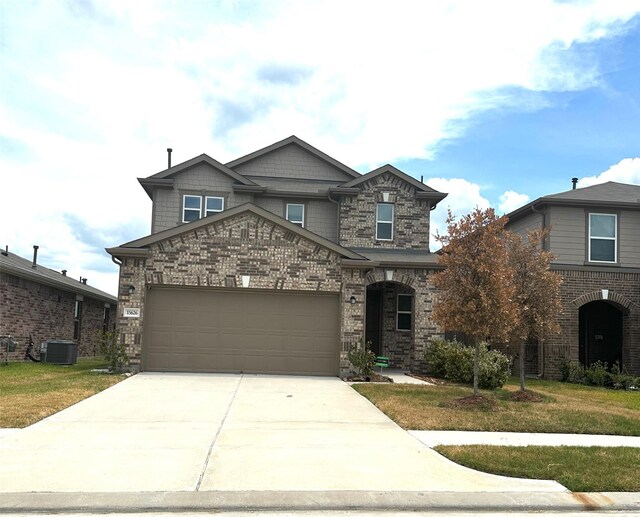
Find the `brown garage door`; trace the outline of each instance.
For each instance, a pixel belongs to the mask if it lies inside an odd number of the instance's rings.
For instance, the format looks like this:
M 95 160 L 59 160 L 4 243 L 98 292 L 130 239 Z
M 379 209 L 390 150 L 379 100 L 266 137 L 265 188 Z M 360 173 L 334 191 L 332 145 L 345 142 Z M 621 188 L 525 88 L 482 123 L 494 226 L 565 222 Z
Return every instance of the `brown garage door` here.
M 143 348 L 143 368 L 148 371 L 282 373 L 330 375 L 337 375 L 339 347 L 339 300 L 337 295 L 328 295 L 238 290 L 217 290 L 166 288 L 152 288 L 147 294 Z

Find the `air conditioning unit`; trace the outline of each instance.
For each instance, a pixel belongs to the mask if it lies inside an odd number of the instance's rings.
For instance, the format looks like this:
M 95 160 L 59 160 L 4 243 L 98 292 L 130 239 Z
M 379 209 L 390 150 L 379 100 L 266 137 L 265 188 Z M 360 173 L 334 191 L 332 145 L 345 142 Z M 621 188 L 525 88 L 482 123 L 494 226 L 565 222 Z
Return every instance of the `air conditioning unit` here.
M 72 341 L 66 340 L 50 340 L 41 344 L 40 355 L 41 362 L 46 363 L 69 365 L 77 363 L 77 355 L 78 345 Z

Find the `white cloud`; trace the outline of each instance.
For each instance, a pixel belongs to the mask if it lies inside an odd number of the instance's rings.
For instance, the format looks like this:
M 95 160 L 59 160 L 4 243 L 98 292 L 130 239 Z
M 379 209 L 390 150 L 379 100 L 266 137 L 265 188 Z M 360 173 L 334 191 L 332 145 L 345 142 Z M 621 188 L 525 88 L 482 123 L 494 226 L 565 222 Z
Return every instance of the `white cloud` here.
M 167 147 L 172 147 L 174 164 L 205 152 L 225 162 L 295 133 L 337 159 L 361 170 L 403 159 L 435 156 L 442 142 L 462 134 L 471 116 L 497 108 L 539 109 L 536 92 L 581 90 L 599 84 L 597 65 L 570 52 L 572 45 L 608 37 L 640 10 L 638 0 L 604 0 L 564 3 L 549 0 L 464 2 L 296 0 L 265 2 L 179 2 L 168 1 L 56 2 L 36 3 L 6 0 L 0 4 L 3 32 L 0 44 L 0 67 L 11 80 L 0 83 L 0 169 L 3 175 L 0 236 L 10 248 L 28 258 L 33 243 L 55 255 L 55 263 L 77 276 L 100 279 L 96 287 L 116 292 L 116 268 L 104 253 L 105 266 L 96 266 L 98 249 L 137 237 L 149 230 L 151 203 L 135 179 L 165 169 Z M 454 210 L 488 205 L 477 186 L 457 179 L 441 180 Z M 103 276 L 100 267 L 114 271 L 109 279 Z M 445 209 L 433 214 L 437 226 Z M 80 220 L 87 226 L 83 232 L 76 232 Z
M 483 209 L 490 208 L 490 202 L 480 193 L 481 187 L 479 185 L 460 178 L 431 178 L 424 181 L 428 186 L 438 191 L 448 194 L 446 198 L 440 202 L 436 209 L 431 212 L 431 250 L 439 249 L 440 245 L 434 241 L 433 237 L 437 232 L 441 235 L 447 235 L 446 221 L 448 208 L 458 218 L 469 213 L 477 207 Z
M 640 156 L 633 158 L 625 158 L 605 171 L 595 176 L 590 176 L 581 178 L 578 183 L 578 187 L 585 187 L 607 182 L 612 181 L 621 183 L 636 184 L 640 185 Z
M 498 212 L 503 214 L 507 214 L 516 209 L 527 203 L 530 199 L 528 195 L 519 193 L 509 190 L 500 195 L 499 199 L 500 203 L 498 207 Z

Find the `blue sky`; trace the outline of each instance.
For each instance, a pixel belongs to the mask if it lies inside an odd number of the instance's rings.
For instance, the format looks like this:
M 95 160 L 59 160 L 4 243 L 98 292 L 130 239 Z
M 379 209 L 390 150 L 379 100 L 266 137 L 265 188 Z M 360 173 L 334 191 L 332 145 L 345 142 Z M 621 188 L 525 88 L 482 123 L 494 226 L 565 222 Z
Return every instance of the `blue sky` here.
M 453 0 L 440 2 L 355 0 L 196 1 L 152 0 L 1 0 L 0 5 L 0 165 L 2 184 L 0 208 L 0 245 L 29 258 L 34 244 L 40 245 L 39 258 L 42 264 L 88 280 L 94 286 L 115 294 L 118 270 L 103 249 L 148 234 L 152 205 L 136 179 L 164 170 L 167 147 L 172 147 L 174 164 L 205 152 L 224 163 L 294 134 L 362 173 L 388 162 L 450 196 L 432 215 L 435 228 L 442 230 L 448 206 L 459 216 L 478 206 L 492 206 L 504 213 L 538 197 L 571 188 L 571 177 L 579 177 L 581 187 L 608 180 L 640 184 L 640 0 L 553 1 L 549 0 Z

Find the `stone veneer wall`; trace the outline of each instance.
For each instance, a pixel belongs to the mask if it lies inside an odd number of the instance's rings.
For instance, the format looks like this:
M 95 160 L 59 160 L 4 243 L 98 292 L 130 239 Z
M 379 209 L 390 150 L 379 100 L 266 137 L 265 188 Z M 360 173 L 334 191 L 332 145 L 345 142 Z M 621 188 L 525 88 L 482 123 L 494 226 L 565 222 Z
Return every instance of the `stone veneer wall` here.
M 608 300 L 623 311 L 623 364 L 633 375 L 640 375 L 640 273 L 608 271 L 558 270 L 564 280 L 561 289 L 561 297 L 564 310 L 560 317 L 561 333 L 547 339 L 544 348 L 544 373 L 546 378 L 560 378 L 559 366 L 564 358 L 579 361 L 579 308 L 586 303 L 602 299 L 602 289 L 608 290 Z
M 119 313 L 118 324 L 133 367 L 140 366 L 146 288 L 152 286 L 186 286 L 228 288 L 242 287 L 242 275 L 250 275 L 250 288 L 277 290 L 317 291 L 341 293 L 343 278 L 339 255 L 278 225 L 250 213 L 245 213 L 151 245 L 147 259 L 126 258 L 122 263 L 120 277 L 121 308 Z M 140 318 L 124 318 L 121 311 L 127 307 L 138 307 L 142 309 Z M 354 307 L 343 303 L 343 321 L 350 321 L 345 327 L 352 326 L 351 318 Z M 348 298 L 358 291 L 358 286 L 350 285 L 344 291 Z M 128 285 L 135 286 L 134 294 L 128 295 Z M 346 332 L 350 335 L 359 331 L 355 328 Z
M 13 361 L 23 361 L 30 335 L 33 339 L 37 355 L 40 343 L 52 339 L 73 340 L 74 328 L 74 315 L 76 294 L 5 273 L 0 273 L 0 335 L 11 335 L 18 344 L 16 351 L 7 357 Z M 83 309 L 80 338 L 78 342 L 78 356 L 90 356 L 97 352 L 96 333 L 103 328 L 104 302 L 83 295 Z M 113 315 L 117 305 L 111 304 Z
M 340 245 L 348 247 L 373 247 L 429 250 L 430 207 L 429 201 L 415 199 L 415 188 L 392 174 L 386 173 L 373 178 L 362 185 L 362 192 L 356 196 L 343 196 L 340 202 Z M 376 241 L 376 204 L 383 201 L 383 192 L 389 192 L 389 203 L 394 204 L 394 224 L 392 241 Z

